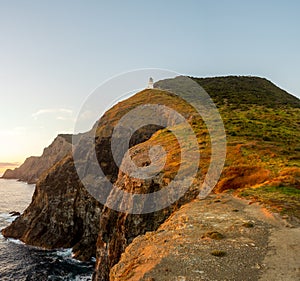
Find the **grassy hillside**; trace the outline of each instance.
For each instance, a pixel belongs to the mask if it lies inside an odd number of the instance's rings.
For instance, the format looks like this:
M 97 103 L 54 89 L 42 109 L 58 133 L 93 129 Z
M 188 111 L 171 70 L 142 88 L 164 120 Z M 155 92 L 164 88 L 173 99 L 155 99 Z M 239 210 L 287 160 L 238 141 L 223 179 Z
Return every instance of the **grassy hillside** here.
M 238 109 L 240 105 L 248 105 L 252 104 L 270 107 L 279 107 L 286 106 L 300 108 L 300 100 L 281 89 L 265 78 L 246 76 L 229 76 L 225 77 L 203 78 L 192 78 L 208 92 L 214 101 L 214 102 L 220 105 L 227 103 Z
M 218 77 L 216 78 L 192 78 L 197 82 L 207 91 L 218 107 L 225 126 L 227 138 L 227 156 L 224 171 L 218 184 L 215 188 L 215 192 L 221 192 L 234 189 L 236 194 L 264 202 L 283 213 L 291 214 L 300 218 L 300 100 L 277 87 L 266 79 L 255 77 Z M 210 148 L 206 130 L 201 123 L 193 124 L 201 147 L 202 171 L 207 167 L 207 163 L 203 163 L 205 159 L 209 160 Z M 176 78 L 157 82 L 155 86 L 164 89 L 175 89 L 178 82 Z M 167 132 L 162 132 L 153 136 L 152 140 L 166 141 L 169 137 Z M 176 172 L 172 167 L 176 166 L 175 161 L 165 168 L 169 173 Z M 176 146 L 171 148 L 168 141 L 169 149 L 173 155 L 178 155 L 179 151 Z

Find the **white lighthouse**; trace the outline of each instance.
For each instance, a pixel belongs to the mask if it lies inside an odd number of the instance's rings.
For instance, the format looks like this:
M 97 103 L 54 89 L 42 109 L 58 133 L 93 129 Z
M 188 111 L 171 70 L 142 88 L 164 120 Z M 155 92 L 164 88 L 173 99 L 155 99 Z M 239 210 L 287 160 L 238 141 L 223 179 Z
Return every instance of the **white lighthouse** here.
M 152 77 L 149 78 L 148 87 L 146 88 L 151 89 L 155 88 L 154 87 L 153 83 L 154 85 L 154 82 Z

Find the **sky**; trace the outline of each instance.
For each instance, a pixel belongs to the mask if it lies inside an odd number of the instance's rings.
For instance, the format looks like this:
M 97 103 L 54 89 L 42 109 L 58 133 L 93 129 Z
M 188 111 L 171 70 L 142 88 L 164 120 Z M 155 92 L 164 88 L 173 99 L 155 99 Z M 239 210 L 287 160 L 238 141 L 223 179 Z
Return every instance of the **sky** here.
M 200 77 L 227 75 L 249 75 L 265 77 L 295 96 L 300 97 L 300 31 L 300 1 L 234 1 L 230 0 L 210 1 L 192 0 L 182 1 L 143 1 L 43 0 L 0 0 L 0 121 L 0 172 L 7 167 L 16 165 L 32 155 L 41 155 L 43 148 L 49 145 L 58 133 L 73 133 L 76 118 L 82 105 L 90 93 L 105 81 L 116 75 L 136 69 L 151 68 L 167 69 L 182 74 Z M 103 96 L 104 101 L 110 97 Z

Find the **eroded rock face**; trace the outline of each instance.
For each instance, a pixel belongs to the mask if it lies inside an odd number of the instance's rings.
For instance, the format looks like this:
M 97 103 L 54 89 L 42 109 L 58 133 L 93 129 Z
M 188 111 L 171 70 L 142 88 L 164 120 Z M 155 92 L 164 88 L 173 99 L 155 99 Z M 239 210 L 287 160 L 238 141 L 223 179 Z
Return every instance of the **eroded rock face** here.
M 138 214 L 132 214 L 120 212 L 104 207 L 100 218 L 100 230 L 97 244 L 96 269 L 92 280 L 103 281 L 109 280 L 110 271 L 113 266 L 119 262 L 121 255 L 134 238 L 149 231 L 155 230 L 176 210 L 181 206 L 195 198 L 200 190 L 193 184 L 186 193 L 178 200 L 166 208 L 155 212 Z M 130 193 L 134 193 L 143 194 L 157 191 L 166 186 L 166 182 L 164 177 L 164 173 L 160 173 L 156 176 L 150 179 L 139 179 L 131 177 L 120 170 L 115 186 L 120 189 Z M 148 161 L 148 153 L 145 153 L 152 140 L 152 139 L 130 149 L 130 154 L 132 158 L 138 165 L 142 165 Z M 122 201 L 116 192 L 112 191 L 107 200 L 108 204 L 110 200 L 114 202 L 119 200 L 119 204 L 125 208 L 130 208 L 131 201 Z M 144 212 L 149 201 L 140 202 L 141 212 Z M 175 196 L 170 193 L 165 196 L 160 198 L 161 201 L 167 201 L 169 196 Z M 129 165 L 125 158 L 121 167 L 127 169 L 123 166 Z M 159 204 L 159 202 L 149 202 L 152 204 Z M 181 183 L 178 183 L 180 189 Z
M 123 189 L 129 192 L 146 193 L 156 191 L 166 185 L 166 179 L 163 173 L 150 180 L 141 180 L 130 177 L 121 171 L 115 162 L 111 150 L 111 140 L 113 132 L 115 126 L 125 113 L 136 107 L 145 103 L 145 97 L 151 102 L 165 104 L 176 107 L 181 107 L 180 111 L 187 119 L 190 115 L 190 108 L 180 101 L 177 103 L 174 95 L 158 90 L 146 90 L 129 99 L 115 106 L 107 112 L 103 116 L 91 131 L 81 136 L 75 149 L 76 168 L 81 171 L 81 179 L 79 179 L 74 164 L 73 156 L 69 155 L 55 165 L 38 181 L 31 205 L 26 209 L 24 213 L 2 232 L 4 236 L 20 239 L 26 243 L 51 249 L 59 247 L 72 247 L 76 257 L 82 260 L 89 260 L 95 253 L 97 247 L 97 263 L 94 280 L 107 280 L 110 268 L 119 261 L 120 256 L 127 246 L 135 237 L 148 231 L 154 230 L 177 208 L 197 195 L 197 190 L 192 190 L 185 196 L 167 208 L 159 211 L 147 214 L 135 215 L 114 211 L 106 207 L 102 210 L 103 206 L 91 196 L 82 184 L 81 180 L 93 183 L 96 177 L 102 185 L 106 181 L 97 174 L 97 166 L 100 166 L 110 184 L 115 184 L 119 189 Z M 150 164 L 147 150 L 143 143 L 151 138 L 153 134 L 163 127 L 150 124 L 135 131 L 130 138 L 129 146 L 135 156 L 135 160 L 142 166 Z M 127 132 L 125 128 L 121 133 L 115 136 L 119 144 L 116 153 L 121 160 L 128 148 L 124 139 Z M 164 112 L 162 108 L 158 108 L 157 115 L 163 117 L 170 122 L 175 121 L 176 117 Z M 104 200 L 115 200 L 116 195 L 108 189 L 108 193 L 98 195 Z M 169 137 L 166 141 L 166 146 L 172 148 Z M 91 160 L 96 151 L 97 164 Z M 146 153 L 139 153 L 142 149 Z M 124 201 L 125 205 L 131 203 Z M 126 160 L 122 165 L 127 165 Z M 161 200 L 167 200 L 163 196 Z
M 3 178 L 8 179 L 16 179 L 30 183 L 36 183 L 39 177 L 56 163 L 63 159 L 66 155 L 70 153 L 72 148 L 71 141 L 72 135 L 58 135 L 55 139 L 51 144 L 51 145 L 44 149 L 43 154 L 38 157 L 33 156 L 26 159 L 24 163 L 19 167 L 13 170 L 9 169 L 3 174 Z
M 31 205 L 13 223 L 2 231 L 3 236 L 19 239 L 28 244 L 50 249 L 63 247 L 67 248 L 72 247 L 76 258 L 86 261 L 95 255 L 97 238 L 99 232 L 101 211 L 103 206 L 88 193 L 78 176 L 73 157 L 69 154 L 42 175 L 37 183 Z M 75 154 L 80 160 L 76 167 L 83 170 L 83 179 L 92 182 L 94 178 L 98 177 L 95 165 L 100 165 L 107 179 L 113 184 L 117 180 L 119 171 L 118 167 L 114 162 L 112 154 L 110 150 L 112 133 L 115 125 L 122 116 L 131 108 L 143 103 L 145 96 L 152 94 L 154 100 L 169 98 L 169 95 L 160 91 L 152 91 L 139 94 L 131 100 L 122 102 L 106 112 L 92 131 L 81 135 L 76 148 Z M 149 139 L 160 127 L 151 125 L 142 128 L 133 134 L 130 140 L 130 147 Z M 159 224 L 159 214 L 156 221 L 150 222 L 153 217 L 144 217 L 142 225 L 137 225 L 136 230 L 132 230 L 134 234 L 129 234 L 127 240 L 139 234 L 144 228 L 149 229 L 156 228 Z M 107 224 L 112 225 L 120 222 L 106 214 L 107 210 L 103 216 L 109 220 Z M 116 251 L 117 257 L 121 253 L 128 242 L 123 244 L 118 242 L 115 247 L 120 247 L 120 251 Z M 98 163 L 91 163 L 90 159 L 96 150 Z M 51 152 L 45 149 L 44 156 L 55 152 L 53 148 Z M 122 141 L 123 136 L 119 134 L 120 145 Z M 106 199 L 106 194 L 102 194 L 103 198 Z M 123 227 L 121 221 L 119 227 Z M 119 149 L 121 154 L 123 149 Z M 120 214 L 115 214 L 117 218 Z M 121 218 L 117 220 L 126 220 Z
M 90 196 L 77 177 L 73 163 L 72 157 L 68 156 L 54 167 L 37 183 L 32 202 L 22 215 L 16 219 L 13 223 L 2 231 L 3 236 L 19 239 L 28 244 L 51 249 L 56 248 L 67 248 L 72 247 L 76 258 L 83 260 L 88 260 L 95 255 L 95 244 L 99 230 L 99 220 L 102 207 L 94 198 Z
M 181 198 L 174 201 L 164 209 L 154 212 L 135 215 L 123 212 L 118 212 L 103 206 L 90 196 L 77 175 L 71 155 L 69 154 L 43 175 L 37 184 L 32 203 L 21 216 L 16 219 L 11 225 L 2 231 L 4 236 L 17 238 L 29 244 L 48 248 L 65 247 L 72 247 L 76 257 L 82 260 L 86 260 L 96 254 L 97 259 L 94 280 L 108 281 L 110 277 L 117 278 L 118 273 L 113 269 L 113 275 L 109 276 L 111 268 L 119 262 L 121 255 L 134 238 L 149 231 L 155 230 L 177 209 L 197 196 L 200 183 L 195 183 Z M 160 128 L 151 125 L 140 129 L 132 135 L 129 146 L 132 158 L 139 166 L 143 167 L 152 164 L 149 159 L 147 147 L 152 147 L 163 141 L 167 150 L 167 158 L 171 161 L 164 166 L 164 171 L 149 179 L 144 180 L 131 177 L 119 170 L 118 166 L 114 161 L 111 150 L 111 137 L 115 126 L 122 117 L 136 107 L 146 103 L 161 104 L 169 106 L 182 114 L 184 118 L 197 127 L 196 133 L 201 153 L 200 170 L 204 175 L 210 159 L 209 138 L 203 125 L 202 128 L 197 117 L 187 104 L 173 95 L 156 89 L 142 91 L 129 99 L 116 105 L 105 114 L 89 133 L 82 135 L 75 153 L 79 160 L 76 166 L 81 172 L 84 180 L 93 184 L 94 179 L 98 179 L 100 184 L 104 184 L 105 180 L 97 175 L 97 167 L 100 166 L 105 175 L 107 182 L 122 190 L 133 193 L 150 193 L 165 188 L 173 179 L 178 170 L 181 154 L 181 147 L 172 144 L 172 138 L 166 129 L 154 134 Z M 132 202 L 128 201 L 121 201 L 116 192 L 107 188 L 107 193 L 98 195 L 107 203 L 116 202 L 125 209 L 130 209 Z M 125 168 L 128 164 L 127 159 L 123 159 L 124 151 L 127 152 L 126 144 L 123 140 L 127 133 L 125 129 L 116 137 L 118 141 L 117 154 Z M 174 121 L 174 116 L 160 110 L 150 113 Z M 240 161 L 242 155 L 232 153 L 232 158 L 228 165 L 232 165 L 235 159 Z M 221 99 L 220 104 L 224 103 L 221 87 L 213 96 Z M 160 202 L 140 202 L 141 213 L 145 210 L 146 204 L 155 204 Z M 173 197 L 174 193 L 160 197 L 159 201 L 167 201 L 169 196 Z M 227 99 L 228 104 L 236 102 L 236 94 L 233 99 Z M 28 160 L 28 166 L 32 166 L 36 159 Z M 91 161 L 93 153 L 97 156 L 96 162 Z M 181 163 L 187 172 L 190 166 Z M 202 176 L 199 172 L 196 178 L 202 181 Z M 179 189 L 185 182 L 177 182 Z M 181 87 L 181 78 L 176 80 Z M 163 228 L 168 232 L 174 229 Z M 234 144 L 239 140 L 234 138 Z M 173 89 L 167 85 L 166 89 Z M 128 272 L 123 272 L 125 277 Z
M 115 125 L 129 111 L 136 107 L 145 103 L 145 99 L 156 104 L 165 104 L 182 114 L 187 121 L 194 114 L 190 107 L 172 94 L 158 90 L 145 90 L 126 101 L 121 102 L 105 113 L 91 131 L 81 136 L 75 151 L 74 158 L 69 155 L 55 165 L 43 175 L 37 183 L 32 203 L 21 216 L 2 232 L 4 236 L 20 239 L 26 243 L 51 249 L 59 247 L 72 247 L 76 257 L 82 260 L 87 260 L 96 253 L 96 265 L 94 280 L 108 280 L 110 268 L 118 262 L 122 253 L 135 237 L 148 231 L 156 230 L 169 216 L 174 211 L 197 196 L 198 190 L 195 184 L 185 195 L 169 204 L 167 208 L 153 212 L 134 215 L 122 212 L 117 212 L 103 206 L 88 193 L 81 181 L 93 183 L 96 178 L 101 185 L 106 181 L 97 174 L 97 165 L 101 167 L 107 180 L 119 189 L 134 193 L 151 193 L 165 187 L 177 171 L 177 163 L 180 159 L 180 148 L 177 142 L 171 146 L 174 137 L 167 129 L 162 137 L 167 153 L 167 166 L 166 171 L 146 180 L 134 178 L 121 171 L 115 162 L 111 150 L 111 140 Z M 146 166 L 152 164 L 149 159 L 148 148 L 157 145 L 151 139 L 162 126 L 149 125 L 139 129 L 131 135 L 129 145 L 134 161 L 140 166 Z M 125 167 L 130 164 L 123 158 L 128 148 L 124 139 L 127 132 L 125 128 L 116 137 L 118 145 L 116 153 L 118 158 L 125 160 L 121 163 Z M 157 112 L 149 112 L 167 120 L 172 125 L 177 124 L 176 116 L 164 111 L 162 107 L 158 107 Z M 118 199 L 118 195 L 108 189 L 107 193 L 98 195 L 108 203 Z M 173 199 L 174 194 L 166 194 L 153 204 L 157 204 L 161 201 L 168 201 L 170 195 Z M 125 201 L 120 203 L 126 209 L 130 208 L 131 201 Z M 140 207 L 143 211 L 150 202 L 141 202 Z M 97 163 L 90 160 L 96 153 Z M 184 182 L 178 182 L 178 189 L 184 186 Z M 77 176 L 78 168 L 81 173 L 81 179 Z M 73 162 L 77 157 L 76 168 Z

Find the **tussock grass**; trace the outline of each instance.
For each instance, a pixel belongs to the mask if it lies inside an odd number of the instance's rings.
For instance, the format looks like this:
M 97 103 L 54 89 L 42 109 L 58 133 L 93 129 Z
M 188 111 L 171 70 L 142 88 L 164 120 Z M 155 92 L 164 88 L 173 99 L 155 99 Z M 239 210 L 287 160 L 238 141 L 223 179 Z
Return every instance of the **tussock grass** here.
M 222 257 L 226 256 L 227 253 L 225 251 L 221 250 L 213 250 L 211 253 L 211 255 L 218 257 Z
M 221 240 L 225 238 L 225 236 L 219 232 L 217 231 L 208 231 L 210 232 L 206 232 L 202 237 L 203 238 L 210 238 L 216 240 Z

